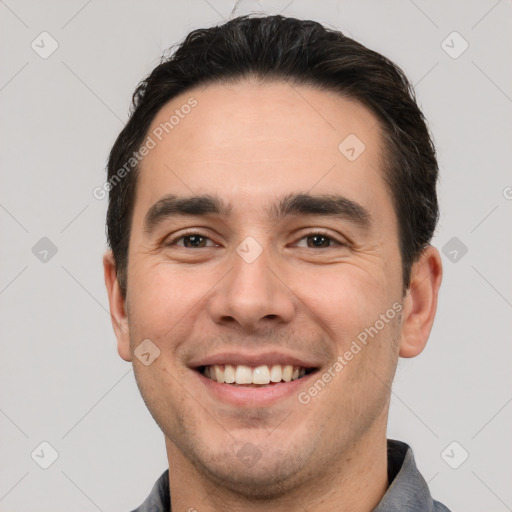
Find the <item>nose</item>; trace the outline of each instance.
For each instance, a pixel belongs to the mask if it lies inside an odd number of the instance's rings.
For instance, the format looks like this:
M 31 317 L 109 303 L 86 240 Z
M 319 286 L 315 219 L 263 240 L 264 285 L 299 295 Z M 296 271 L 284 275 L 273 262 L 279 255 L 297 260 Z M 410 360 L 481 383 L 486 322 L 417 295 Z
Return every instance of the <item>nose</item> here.
M 246 330 L 253 331 L 278 323 L 285 324 L 291 321 L 296 309 L 296 300 L 283 275 L 280 275 L 279 266 L 272 260 L 269 249 L 264 249 L 260 255 L 253 261 L 244 259 L 239 253 L 233 253 L 233 264 L 231 269 L 214 290 L 209 301 L 209 309 L 211 317 L 218 324 L 236 324 Z

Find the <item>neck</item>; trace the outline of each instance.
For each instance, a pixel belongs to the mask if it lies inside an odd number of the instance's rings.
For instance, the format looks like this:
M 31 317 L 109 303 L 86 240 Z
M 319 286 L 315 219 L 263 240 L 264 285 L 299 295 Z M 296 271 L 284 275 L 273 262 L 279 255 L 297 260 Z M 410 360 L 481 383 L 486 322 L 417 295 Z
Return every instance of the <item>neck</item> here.
M 329 464 L 323 466 L 323 470 L 289 488 L 280 496 L 270 500 L 252 499 L 233 492 L 199 471 L 166 436 L 166 444 L 170 469 L 169 474 L 172 511 L 203 512 L 265 512 L 271 507 L 274 512 L 301 512 L 305 510 L 317 512 L 327 512 L 335 510 L 339 512 L 369 512 L 377 506 L 388 488 L 387 467 L 387 443 L 385 429 L 370 430 L 353 445 Z

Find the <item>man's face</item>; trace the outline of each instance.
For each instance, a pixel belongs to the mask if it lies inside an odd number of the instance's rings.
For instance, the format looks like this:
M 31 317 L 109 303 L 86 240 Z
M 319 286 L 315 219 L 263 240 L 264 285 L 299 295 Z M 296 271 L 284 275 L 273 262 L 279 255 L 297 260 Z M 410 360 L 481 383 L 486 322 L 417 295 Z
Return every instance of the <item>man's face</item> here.
M 402 280 L 397 221 L 389 189 L 383 180 L 381 133 L 375 116 L 360 104 L 330 92 L 285 84 L 259 84 L 245 82 L 235 85 L 215 85 L 189 91 L 161 108 L 147 135 L 151 135 L 192 97 L 198 104 L 169 131 L 145 157 L 139 174 L 129 249 L 127 307 L 129 333 L 120 340 L 120 354 L 133 361 L 137 381 L 146 404 L 165 435 L 168 447 L 204 474 L 244 492 L 269 492 L 328 472 L 370 435 L 384 436 L 391 384 L 396 365 L 402 326 L 397 306 L 402 300 Z M 265 385 L 222 383 L 210 379 L 207 373 L 219 375 L 227 363 L 243 375 L 268 381 L 265 365 L 278 378 L 286 365 L 307 369 L 307 375 L 295 380 Z M 161 353 L 148 367 L 132 354 L 142 341 L 149 339 Z M 336 199 L 336 216 L 307 198 L 297 199 L 297 195 Z M 207 196 L 218 201 L 192 201 L 179 207 L 164 200 Z M 214 211 L 222 204 L 230 212 Z M 353 358 L 342 357 L 352 349 Z

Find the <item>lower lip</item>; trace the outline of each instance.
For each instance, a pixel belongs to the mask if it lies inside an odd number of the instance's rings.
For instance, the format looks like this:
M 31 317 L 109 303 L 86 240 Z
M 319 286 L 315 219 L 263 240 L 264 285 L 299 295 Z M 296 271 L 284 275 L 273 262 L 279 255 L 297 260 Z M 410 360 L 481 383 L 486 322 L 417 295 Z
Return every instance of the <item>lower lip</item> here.
M 308 385 L 310 378 L 314 376 L 317 372 L 313 372 L 293 381 L 276 383 L 276 384 L 258 387 L 248 386 L 238 386 L 217 382 L 206 377 L 199 372 L 194 370 L 202 383 L 214 397 L 223 402 L 227 402 L 237 406 L 242 406 L 261 407 L 271 405 L 291 396 L 297 396 L 301 387 Z

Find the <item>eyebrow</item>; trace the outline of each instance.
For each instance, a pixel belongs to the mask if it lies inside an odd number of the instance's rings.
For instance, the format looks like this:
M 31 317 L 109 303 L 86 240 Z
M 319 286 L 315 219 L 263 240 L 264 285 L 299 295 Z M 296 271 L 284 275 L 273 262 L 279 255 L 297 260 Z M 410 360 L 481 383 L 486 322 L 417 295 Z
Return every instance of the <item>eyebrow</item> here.
M 288 216 L 295 215 L 305 215 L 328 216 L 350 221 L 362 228 L 368 229 L 372 222 L 372 217 L 368 210 L 358 203 L 343 196 L 330 194 L 326 195 L 315 195 L 299 193 L 293 193 L 281 198 L 267 210 L 271 221 L 276 223 Z M 152 232 L 159 224 L 170 218 L 184 216 L 198 216 L 215 215 L 226 218 L 232 210 L 232 206 L 227 204 L 219 197 L 206 194 L 196 196 L 180 197 L 172 195 L 165 196 L 156 202 L 148 211 L 144 220 L 144 231 Z
M 210 195 L 205 195 L 185 197 L 180 197 L 171 195 L 167 195 L 156 202 L 148 211 L 144 220 L 144 230 L 151 232 L 155 227 L 166 219 L 178 216 L 204 216 L 210 214 L 214 214 L 223 217 L 229 215 L 231 208 L 226 205 L 220 198 Z
M 328 216 L 350 221 L 367 230 L 371 226 L 372 220 L 370 212 L 360 204 L 343 196 L 334 194 L 320 195 L 298 194 L 290 194 L 282 198 L 274 205 L 270 208 L 270 217 L 274 222 L 278 222 L 287 216 L 294 215 L 307 215 Z

